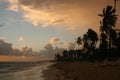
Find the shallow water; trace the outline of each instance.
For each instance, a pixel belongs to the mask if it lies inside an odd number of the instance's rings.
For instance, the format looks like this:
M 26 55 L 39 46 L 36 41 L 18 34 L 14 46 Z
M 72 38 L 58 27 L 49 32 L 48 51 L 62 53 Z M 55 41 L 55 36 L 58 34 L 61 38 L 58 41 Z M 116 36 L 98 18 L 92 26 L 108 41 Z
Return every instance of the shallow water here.
M 38 63 L 0 63 L 0 80 L 44 80 L 43 76 L 42 78 L 43 74 L 42 71 L 46 69 L 51 65 L 54 63 L 48 62 L 40 62 Z

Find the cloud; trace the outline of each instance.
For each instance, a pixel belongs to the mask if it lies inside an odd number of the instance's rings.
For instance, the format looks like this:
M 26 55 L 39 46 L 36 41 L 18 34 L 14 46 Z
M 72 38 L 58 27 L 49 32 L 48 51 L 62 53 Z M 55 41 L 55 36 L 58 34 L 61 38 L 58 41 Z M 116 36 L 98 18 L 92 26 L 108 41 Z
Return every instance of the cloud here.
M 26 46 L 22 48 L 22 51 L 23 55 L 30 56 L 34 53 L 32 49 L 33 48 L 30 48 Z
M 0 23 L 0 27 L 3 27 L 5 24 L 4 23 Z
M 75 43 L 71 43 L 73 42 L 69 43 L 68 49 L 70 50 L 74 50 L 76 46 Z
M 22 35 L 19 39 L 20 42 L 24 41 L 24 37 Z
M 5 38 L 6 37 L 0 36 L 0 40 L 4 40 Z
M 56 46 L 56 47 L 53 47 L 53 45 L 49 43 L 45 45 L 45 49 L 40 51 L 41 54 L 42 54 L 42 56 L 44 56 L 45 59 L 54 59 L 55 54 L 59 53 L 59 54 L 62 54 L 63 51 L 64 50 L 63 48 L 60 48 Z M 43 53 L 43 54 L 42 53 Z
M 0 3 L 4 2 L 2 1 L 4 0 L 0 0 Z
M 42 24 L 44 28 L 45 27 L 52 25 L 53 26 L 59 25 L 63 26 L 63 25 L 68 27 L 67 30 L 75 30 L 75 28 L 84 28 L 83 30 L 87 28 L 86 26 L 81 26 L 81 24 L 84 25 L 84 24 L 88 26 L 90 25 L 91 26 L 97 30 L 98 30 L 99 22 L 100 20 L 97 14 L 101 13 L 103 8 L 108 4 L 113 4 L 113 0 L 109 0 L 107 1 L 103 0 L 97 1 L 99 0 L 89 0 L 85 1 L 81 0 L 49 0 L 8 0 L 9 6 L 9 10 L 10 10 L 16 11 L 23 10 L 23 17 L 24 17 L 26 21 L 30 22 L 35 26 L 39 26 L 39 24 Z M 75 25 L 78 27 L 70 27 L 73 26 Z M 120 13 L 119 10 L 118 12 Z
M 76 46 L 75 43 L 71 42 L 65 42 L 64 45 L 68 47 L 68 50 L 74 50 Z
M 45 50 L 46 48 L 47 53 L 51 53 L 49 54 L 54 53 L 54 49 L 52 45 L 52 44 L 49 43 L 45 45 Z
M 0 54 L 3 55 L 12 55 L 13 51 L 12 44 L 11 43 L 7 43 L 2 40 L 0 40 Z
M 18 11 L 19 9 L 18 2 L 19 4 L 18 0 L 6 0 L 12 5 L 9 5 L 7 9 L 10 10 L 14 11 Z
M 60 41 L 60 39 L 56 37 L 52 37 L 50 40 L 50 42 L 51 44 L 56 42 Z
M 37 60 L 49 60 L 54 59 L 54 55 L 58 53 L 62 54 L 60 53 L 62 53 L 64 49 L 62 48 L 56 47 L 54 48 L 52 44 L 49 43 L 45 45 L 44 49 L 39 51 L 33 51 L 31 47 L 26 46 L 22 47 L 21 51 L 20 49 L 15 49 L 13 48 L 11 43 L 5 42 L 5 41 L 0 39 L 0 56 L 12 56 L 16 57 L 14 56 L 24 58 L 28 58 L 28 60 L 32 59 Z
M 13 50 L 14 54 L 12 55 L 17 56 L 22 56 L 23 55 L 22 51 L 18 50 L 20 49 L 15 49 Z
M 4 55 L 17 56 L 24 56 L 22 55 L 27 56 L 32 56 L 34 52 L 33 53 L 32 48 L 30 48 L 26 46 L 21 49 L 23 50 L 18 49 L 14 49 L 12 46 L 12 44 L 4 41 L 5 40 L 0 39 L 0 55 Z

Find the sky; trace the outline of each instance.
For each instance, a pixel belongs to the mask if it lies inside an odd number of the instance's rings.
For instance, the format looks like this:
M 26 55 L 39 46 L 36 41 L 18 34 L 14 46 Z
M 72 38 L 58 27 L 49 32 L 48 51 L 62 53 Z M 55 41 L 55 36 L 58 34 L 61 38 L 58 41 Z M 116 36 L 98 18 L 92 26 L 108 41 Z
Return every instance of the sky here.
M 88 28 L 92 28 L 94 30 L 99 33 L 99 29 L 100 23 L 101 18 L 97 15 L 101 13 L 102 13 L 102 9 L 106 7 L 108 5 L 112 5 L 113 7 L 114 1 L 115 0 L 0 0 L 0 50 L 0 61 L 15 61 L 13 60 L 24 61 L 35 60 L 50 59 L 54 52 L 55 53 L 62 52 L 63 49 L 68 49 L 75 48 L 75 40 L 78 36 L 82 36 L 86 32 Z M 117 8 L 117 14 L 120 15 L 120 1 L 118 0 L 117 3 L 116 10 Z M 120 22 L 119 16 L 116 24 L 116 28 L 119 28 Z

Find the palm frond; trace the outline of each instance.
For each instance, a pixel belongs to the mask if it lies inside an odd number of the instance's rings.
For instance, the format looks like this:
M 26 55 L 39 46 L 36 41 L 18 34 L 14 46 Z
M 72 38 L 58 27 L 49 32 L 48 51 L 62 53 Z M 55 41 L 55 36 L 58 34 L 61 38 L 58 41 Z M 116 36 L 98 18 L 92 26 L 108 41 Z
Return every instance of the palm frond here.
M 111 9 L 110 15 L 115 13 L 116 11 L 114 8 L 112 11 Z
M 106 13 L 106 9 L 104 7 L 103 11 L 103 15 L 107 14 Z
M 99 14 L 97 15 L 103 17 L 105 15 L 101 14 Z
M 107 6 L 106 10 L 106 14 L 109 14 L 111 12 L 112 8 L 112 6 Z

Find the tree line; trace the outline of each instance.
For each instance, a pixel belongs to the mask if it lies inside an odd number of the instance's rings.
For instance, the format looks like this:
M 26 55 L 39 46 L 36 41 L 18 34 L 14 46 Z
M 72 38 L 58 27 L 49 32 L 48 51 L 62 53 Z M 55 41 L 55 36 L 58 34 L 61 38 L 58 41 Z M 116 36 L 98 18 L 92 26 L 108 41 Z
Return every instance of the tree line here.
M 107 59 L 108 60 L 115 60 L 120 58 L 120 31 L 117 29 L 115 29 L 116 22 L 117 20 L 116 9 L 111 6 L 107 6 L 107 7 L 103 9 L 103 13 L 102 14 L 98 14 L 98 16 L 102 17 L 102 20 L 100 22 L 100 35 L 97 34 L 94 30 L 90 28 L 82 37 L 80 36 L 77 38 L 75 42 L 77 43 L 79 49 L 80 45 L 83 47 L 81 49 L 71 50 L 64 50 L 61 56 L 59 53 L 55 55 L 55 59 L 59 61 L 102 61 Z M 97 44 L 97 48 L 96 46 Z

